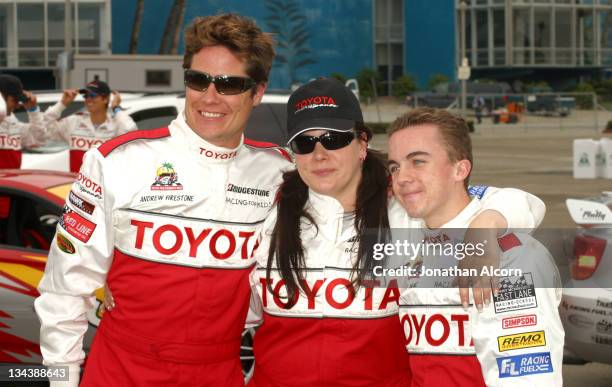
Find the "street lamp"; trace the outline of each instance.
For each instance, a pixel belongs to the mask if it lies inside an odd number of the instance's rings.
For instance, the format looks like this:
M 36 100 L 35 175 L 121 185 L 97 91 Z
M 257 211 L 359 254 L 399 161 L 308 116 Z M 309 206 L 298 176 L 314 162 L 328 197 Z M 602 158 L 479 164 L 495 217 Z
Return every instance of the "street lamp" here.
M 62 84 L 62 89 L 67 89 L 70 85 L 70 81 L 69 79 L 70 75 L 72 43 L 73 34 L 72 11 L 72 7 L 71 0 L 65 0 L 65 4 L 64 17 L 65 17 L 64 24 L 65 29 L 64 32 L 64 57 L 59 61 L 61 74 Z
M 460 14 L 460 56 L 461 60 L 458 72 L 458 78 L 461 82 L 460 86 L 461 88 L 461 100 L 460 109 L 461 115 L 464 119 L 466 116 L 467 101 L 466 94 L 466 81 L 470 76 L 470 69 L 466 55 L 466 41 L 465 37 L 466 33 L 465 13 L 467 6 L 465 0 L 461 0 L 459 4 Z

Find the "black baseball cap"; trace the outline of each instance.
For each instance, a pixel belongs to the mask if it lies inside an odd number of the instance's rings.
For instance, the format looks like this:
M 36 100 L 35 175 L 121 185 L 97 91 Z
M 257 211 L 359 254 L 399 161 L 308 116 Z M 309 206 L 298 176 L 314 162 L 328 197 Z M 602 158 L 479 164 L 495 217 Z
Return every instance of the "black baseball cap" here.
M 86 87 L 79 90 L 79 93 L 84 94 L 86 94 L 90 92 L 96 93 L 96 94 L 105 96 L 110 94 L 111 90 L 107 83 L 99 80 L 95 80 L 90 82 L 85 86 Z
M 287 107 L 287 118 L 288 144 L 300 134 L 306 131 L 316 129 L 323 129 L 335 131 L 351 131 L 355 126 L 356 122 L 363 122 L 363 116 L 359 102 L 354 93 L 342 83 L 334 78 L 319 78 L 308 83 L 295 90 L 290 96 Z
M 16 97 L 15 98 L 20 101 L 24 101 L 28 99 L 25 95 L 23 91 L 23 85 L 19 78 L 15 76 L 8 74 L 0 74 L 0 91 L 3 95 Z

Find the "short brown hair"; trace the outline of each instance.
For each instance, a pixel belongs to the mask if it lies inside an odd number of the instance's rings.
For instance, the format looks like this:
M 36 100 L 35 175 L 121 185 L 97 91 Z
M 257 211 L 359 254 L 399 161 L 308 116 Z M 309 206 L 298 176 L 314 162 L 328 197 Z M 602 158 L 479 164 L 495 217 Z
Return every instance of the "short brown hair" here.
M 390 126 L 387 131 L 389 137 L 394 133 L 409 127 L 429 124 L 437 127 L 444 142 L 448 157 L 453 163 L 462 160 L 469 160 L 473 167 L 473 160 L 471 139 L 469 135 L 469 128 L 467 122 L 459 116 L 451 113 L 444 109 L 439 109 L 427 107 L 420 107 L 412 110 L 398 117 Z M 465 178 L 465 186 L 468 187 L 470 174 Z
M 271 34 L 263 32 L 252 19 L 231 13 L 195 18 L 185 30 L 185 52 L 183 62 L 183 68 L 190 68 L 193 56 L 204 47 L 220 45 L 225 47 L 246 63 L 246 71 L 249 76 L 258 83 L 267 82 L 275 55 L 274 47 L 275 43 Z

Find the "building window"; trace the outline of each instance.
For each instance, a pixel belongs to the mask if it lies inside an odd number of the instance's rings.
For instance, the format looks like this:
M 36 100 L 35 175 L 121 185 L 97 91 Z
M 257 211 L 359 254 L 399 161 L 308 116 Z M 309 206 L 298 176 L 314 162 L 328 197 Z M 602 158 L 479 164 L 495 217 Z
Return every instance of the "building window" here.
M 45 65 L 44 18 L 44 4 L 17 4 L 17 29 L 18 45 L 20 49 L 19 62 L 19 66 L 28 67 L 39 67 Z
M 102 7 L 98 4 L 79 4 L 78 11 L 78 47 L 80 53 L 100 53 L 101 49 L 101 21 Z
M 9 49 L 8 42 L 9 29 L 12 24 L 10 18 L 9 5 L 0 5 L 0 67 L 7 67 L 8 49 Z
M 561 8 L 555 10 L 555 55 L 554 62 L 558 65 L 569 65 L 573 63 L 572 54 L 572 42 L 571 34 L 572 28 L 571 9 Z
M 493 56 L 493 66 L 501 66 L 506 64 L 506 58 L 505 47 L 506 43 L 505 34 L 506 36 L 505 27 L 505 13 L 503 9 L 494 9 L 492 13 L 493 15 L 493 47 L 494 51 Z
M 171 84 L 171 70 L 146 70 L 146 87 L 168 86 L 172 85 Z
M 404 39 L 403 33 L 404 25 L 404 15 L 403 0 L 376 0 L 374 6 L 375 53 L 376 67 L 381 77 L 381 87 L 379 90 L 379 95 L 390 95 L 393 81 L 403 75 L 404 71 L 404 49 L 403 51 Z
M 534 56 L 535 64 L 551 64 L 551 20 L 552 14 L 548 8 L 536 8 L 534 11 L 534 43 L 535 49 Z

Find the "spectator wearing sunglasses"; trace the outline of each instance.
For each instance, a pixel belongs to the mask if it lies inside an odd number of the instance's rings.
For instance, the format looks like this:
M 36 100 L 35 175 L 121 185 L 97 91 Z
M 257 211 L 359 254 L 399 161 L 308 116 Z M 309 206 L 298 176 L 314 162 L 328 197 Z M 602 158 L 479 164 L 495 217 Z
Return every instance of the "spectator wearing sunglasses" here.
M 0 168 L 21 168 L 22 148 L 42 146 L 45 141 L 43 121 L 43 116 L 38 107 L 36 96 L 32 93 L 24 90 L 20 79 L 12 75 L 6 74 L 0 74 Z M 25 108 L 28 114 L 29 123 L 20 122 L 13 112 L 20 108 Z
M 78 178 L 66 203 L 67 210 L 57 229 L 57 242 L 51 248 L 36 307 L 41 323 L 41 351 L 46 365 L 69 365 L 73 386 L 78 382 L 79 366 L 83 361 L 82 338 L 87 328 L 86 312 L 90 311 L 93 291 L 107 283 L 114 297 L 114 307 L 106 311 L 89 354 L 81 385 L 126 385 L 159 386 L 193 385 L 238 387 L 244 385 L 240 357 L 240 344 L 250 300 L 249 275 L 254 264 L 253 252 L 258 244 L 258 233 L 273 204 L 283 169 L 292 166 L 277 146 L 250 142 L 243 135 L 251 109 L 260 103 L 274 58 L 273 39 L 248 18 L 233 14 L 223 14 L 195 19 L 185 32 L 184 78 L 186 87 L 186 107 L 167 128 L 130 132 L 87 152 Z
M 44 112 L 44 118 L 47 125 L 47 138 L 55 140 L 65 141 L 70 147 L 69 167 L 71 172 L 78 172 L 81 166 L 85 152 L 100 145 L 110 139 L 138 128 L 132 118 L 120 108 L 121 98 L 119 92 L 111 90 L 107 83 L 99 80 L 94 80 L 81 89 L 70 89 L 64 90 L 61 101 L 50 107 Z M 86 110 L 63 118 L 62 113 L 74 100 L 79 93 L 84 97 Z
M 373 132 L 364 124 L 360 104 L 351 91 L 337 80 L 323 78 L 311 82 L 296 90 L 290 97 L 287 109 L 289 146 L 295 156 L 296 170 L 285 172 L 276 205 L 264 224 L 261 243 L 255 253 L 257 264 L 250 278 L 254 296 L 249 323 L 261 324 L 254 339 L 255 370 L 249 386 L 337 386 L 342 385 L 379 386 L 411 386 L 410 358 L 405 352 L 403 331 L 398 316 L 400 293 L 397 285 L 382 286 L 384 279 L 373 275 L 374 265 L 373 244 L 389 241 L 390 219 L 399 219 L 395 227 L 418 227 L 420 222 L 406 216 L 405 210 L 394 202 L 388 203 L 389 182 L 386 163 L 379 153 L 367 147 Z M 488 204 L 500 208 L 504 205 L 491 194 Z M 529 208 L 515 206 L 514 212 L 530 212 Z

